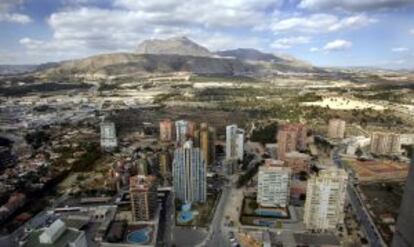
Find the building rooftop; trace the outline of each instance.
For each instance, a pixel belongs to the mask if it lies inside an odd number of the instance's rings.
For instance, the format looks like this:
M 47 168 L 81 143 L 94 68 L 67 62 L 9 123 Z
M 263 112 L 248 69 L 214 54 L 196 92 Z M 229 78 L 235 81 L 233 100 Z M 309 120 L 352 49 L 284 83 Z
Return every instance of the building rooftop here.
M 152 176 L 138 175 L 130 178 L 130 190 L 145 191 L 149 190 L 154 184 L 156 180 L 156 177 Z
M 57 240 L 52 243 L 48 244 L 44 243 L 40 243 L 39 237 L 44 231 L 42 230 L 34 231 L 30 233 L 27 240 L 23 246 L 24 247 L 67 247 L 69 243 L 74 241 L 84 232 L 70 229 L 66 229 L 59 237 Z

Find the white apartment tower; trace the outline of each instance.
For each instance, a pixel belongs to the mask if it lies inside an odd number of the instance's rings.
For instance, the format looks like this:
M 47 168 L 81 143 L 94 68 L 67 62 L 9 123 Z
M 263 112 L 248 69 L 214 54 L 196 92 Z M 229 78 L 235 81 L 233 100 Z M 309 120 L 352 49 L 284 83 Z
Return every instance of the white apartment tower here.
M 100 126 L 101 140 L 101 149 L 109 151 L 115 149 L 118 145 L 116 133 L 115 125 L 113 122 L 105 121 L 106 122 L 102 122 Z
M 304 221 L 306 228 L 310 230 L 323 231 L 335 229 L 338 224 L 342 224 L 344 219 L 344 207 L 348 175 L 344 169 L 339 169 L 335 167 L 331 167 L 327 169 L 320 171 L 318 175 L 313 175 L 308 179 L 306 200 L 305 204 Z
M 344 120 L 338 119 L 332 119 L 329 121 L 328 130 L 328 137 L 334 139 L 340 139 L 344 138 L 345 134 L 346 123 Z
M 258 180 L 258 185 L 257 202 L 260 206 L 265 207 L 286 207 L 289 202 L 290 192 L 290 188 L 291 168 L 287 167 L 281 167 L 269 165 L 259 167 Z
M 243 129 L 238 128 L 237 125 L 230 125 L 226 127 L 226 158 L 227 160 L 232 159 L 236 159 L 243 160 L 244 152 L 244 137 L 245 133 Z
M 381 155 L 397 154 L 401 152 L 400 148 L 401 146 L 401 139 L 399 134 L 392 133 L 378 132 L 373 132 L 371 135 L 370 151 L 373 153 Z

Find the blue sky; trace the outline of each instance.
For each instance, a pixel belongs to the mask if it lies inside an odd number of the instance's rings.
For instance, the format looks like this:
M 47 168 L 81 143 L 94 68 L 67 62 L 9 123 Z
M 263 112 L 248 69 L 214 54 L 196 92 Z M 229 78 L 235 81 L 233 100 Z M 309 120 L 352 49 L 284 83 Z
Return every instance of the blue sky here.
M 189 0 L 185 1 L 173 0 L 0 0 L 0 64 L 17 64 L 40 63 L 79 58 L 102 53 L 133 51 L 137 44 L 143 40 L 151 38 L 166 38 L 174 36 L 186 36 L 212 50 L 218 50 L 238 48 L 256 48 L 267 52 L 290 55 L 320 66 L 368 66 L 394 68 L 414 68 L 414 0 L 226 0 Z

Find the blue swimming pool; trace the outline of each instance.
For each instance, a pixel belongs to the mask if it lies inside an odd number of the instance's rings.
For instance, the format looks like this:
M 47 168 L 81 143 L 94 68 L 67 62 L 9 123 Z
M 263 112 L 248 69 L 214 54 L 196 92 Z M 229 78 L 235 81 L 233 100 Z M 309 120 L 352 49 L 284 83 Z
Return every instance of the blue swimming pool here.
M 193 220 L 193 213 L 190 211 L 183 211 L 185 212 L 180 212 L 178 215 L 177 219 L 179 223 L 185 223 L 189 222 Z
M 132 232 L 127 235 L 127 242 L 133 244 L 147 244 L 150 240 L 150 234 L 152 230 L 150 227 L 148 227 L 138 230 Z

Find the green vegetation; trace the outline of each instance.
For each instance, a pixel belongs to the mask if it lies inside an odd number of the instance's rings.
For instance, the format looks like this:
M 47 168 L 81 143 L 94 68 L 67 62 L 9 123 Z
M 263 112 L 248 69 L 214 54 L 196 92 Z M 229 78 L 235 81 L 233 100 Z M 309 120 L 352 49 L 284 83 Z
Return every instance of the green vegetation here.
M 372 100 L 387 101 L 397 103 L 412 103 L 410 102 L 413 96 L 413 94 L 407 93 L 403 94 L 399 91 L 396 91 L 388 90 L 386 91 L 379 91 L 381 92 L 376 91 L 372 91 L 369 93 L 365 92 L 352 94 L 356 97 L 365 100 Z
M 98 91 L 102 92 L 103 91 L 110 91 L 116 89 L 118 89 L 118 84 L 113 84 L 104 83 L 100 84 Z
M 44 143 L 49 141 L 50 139 L 50 134 L 46 133 L 46 132 L 41 130 L 37 130 L 37 131 L 26 134 L 25 138 L 28 144 L 29 144 L 35 149 L 36 149 L 40 148 L 43 144 Z
M 260 80 L 251 77 L 243 76 L 238 76 L 214 75 L 208 76 L 210 75 L 199 75 L 197 76 L 191 76 L 190 81 L 197 82 L 210 82 L 214 81 L 227 82 L 260 82 Z
M 73 164 L 74 171 L 77 172 L 85 172 L 90 171 L 95 163 L 102 155 L 99 145 L 96 143 L 82 143 L 81 146 L 84 151 L 85 149 L 85 153 Z
M 79 84 L 71 83 L 73 84 L 65 83 L 43 83 L 39 84 L 36 84 L 20 86 L 8 87 L 0 87 L 0 94 L 4 96 L 21 96 L 32 93 L 43 92 L 50 92 L 64 90 L 83 89 L 87 89 L 91 87 L 91 85 L 83 83 L 77 83 Z
M 304 94 L 300 95 L 299 95 L 291 100 L 293 102 L 311 102 L 318 101 L 322 100 L 322 97 L 313 92 L 312 92 Z
M 251 138 L 251 140 L 255 142 L 259 142 L 263 144 L 267 143 L 271 143 L 275 142 L 277 132 L 278 128 L 278 124 L 276 123 L 272 123 L 262 128 L 256 129 L 253 132 Z
M 178 94 L 173 93 L 171 94 L 160 94 L 156 96 L 155 95 L 154 102 L 156 104 L 164 103 L 164 102 L 169 100 L 177 96 L 181 96 Z
M 258 172 L 259 168 L 261 164 L 262 163 L 260 163 L 254 164 L 256 165 L 245 172 L 245 173 L 239 176 L 237 183 L 237 187 L 240 188 L 247 184 Z

